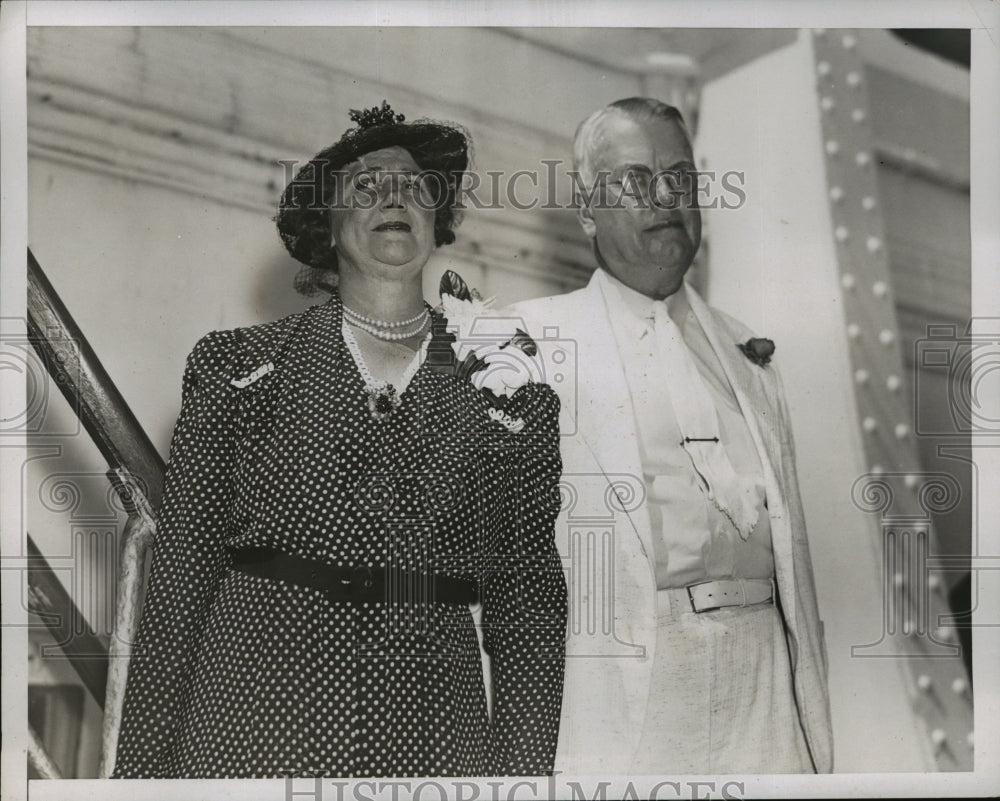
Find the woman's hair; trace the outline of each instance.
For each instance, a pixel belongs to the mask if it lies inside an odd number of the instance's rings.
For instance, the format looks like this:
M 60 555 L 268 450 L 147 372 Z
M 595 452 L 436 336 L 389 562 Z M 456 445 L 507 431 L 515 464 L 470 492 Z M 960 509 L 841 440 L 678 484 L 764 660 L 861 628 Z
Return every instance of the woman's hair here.
M 408 151 L 436 192 L 434 230 L 435 246 L 455 242 L 454 228 L 460 223 L 461 210 L 456 207 L 458 188 L 468 164 L 470 140 L 465 131 L 455 124 L 426 121 L 404 124 L 400 121 L 351 129 L 337 142 L 319 153 L 304 166 L 286 188 L 280 201 L 275 219 L 281 239 L 291 255 L 304 265 L 295 278 L 295 287 L 301 294 L 310 295 L 335 289 L 337 284 L 338 257 L 332 238 L 331 208 L 343 199 L 337 195 L 344 184 L 344 167 L 366 153 L 396 145 Z

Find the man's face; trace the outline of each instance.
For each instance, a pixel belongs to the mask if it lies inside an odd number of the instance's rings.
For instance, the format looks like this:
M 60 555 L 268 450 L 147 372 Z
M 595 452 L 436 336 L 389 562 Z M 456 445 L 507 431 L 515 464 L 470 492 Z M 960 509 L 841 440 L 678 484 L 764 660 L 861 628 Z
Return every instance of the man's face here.
M 592 175 L 598 178 L 606 172 L 607 190 L 603 197 L 598 190 L 588 207 L 580 209 L 580 219 L 586 233 L 595 239 L 599 255 L 608 271 L 628 286 L 650 297 L 663 298 L 677 291 L 701 243 L 701 216 L 695 204 L 693 154 L 684 130 L 678 122 L 661 120 L 637 121 L 621 112 L 604 119 L 591 147 L 590 164 Z M 661 176 L 661 180 L 652 181 L 653 176 Z

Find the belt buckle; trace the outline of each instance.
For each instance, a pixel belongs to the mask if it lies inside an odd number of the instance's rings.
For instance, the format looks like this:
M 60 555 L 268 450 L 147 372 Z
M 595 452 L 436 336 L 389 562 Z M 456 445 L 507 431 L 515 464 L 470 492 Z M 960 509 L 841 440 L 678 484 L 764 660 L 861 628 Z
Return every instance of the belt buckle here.
M 375 583 L 373 571 L 369 566 L 356 566 L 351 571 L 348 581 L 351 596 L 360 600 L 364 599 L 372 594 Z M 369 600 L 375 600 L 372 598 L 366 598 Z
M 713 579 L 708 581 L 701 582 L 685 586 L 691 606 L 693 612 L 697 614 L 714 611 L 723 608 L 722 606 L 714 606 L 701 608 L 697 608 L 694 597 L 691 590 L 694 588 L 713 583 Z
M 692 612 L 698 614 L 704 611 L 712 611 L 707 609 L 698 609 L 691 589 L 707 582 L 701 582 L 697 584 L 687 585 L 685 589 L 687 593 Z
M 341 599 L 361 600 L 364 595 L 370 593 L 375 584 L 374 573 L 370 566 L 355 566 L 336 580 L 336 583 L 327 590 L 327 595 L 331 602 Z

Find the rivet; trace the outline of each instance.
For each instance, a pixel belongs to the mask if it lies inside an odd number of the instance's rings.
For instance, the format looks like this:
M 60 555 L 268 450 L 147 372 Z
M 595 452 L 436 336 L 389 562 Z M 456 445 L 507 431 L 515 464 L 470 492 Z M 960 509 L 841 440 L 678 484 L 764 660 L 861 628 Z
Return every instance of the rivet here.
M 969 687 L 968 683 L 964 678 L 958 677 L 952 682 L 951 689 L 955 694 L 963 697 L 968 695 L 969 691 Z
M 880 238 L 873 236 L 871 236 L 866 239 L 866 246 L 869 251 L 873 253 L 876 252 L 880 249 L 882 244 Z
M 895 392 L 900 388 L 901 384 L 899 377 L 893 374 L 887 377 L 886 381 L 886 385 L 889 390 Z
M 888 329 L 882 329 L 879 334 L 879 340 L 883 345 L 887 346 L 891 345 L 894 341 L 895 337 L 894 333 Z
M 847 290 L 851 290 L 855 287 L 856 283 L 855 279 L 853 275 L 848 273 L 846 273 L 842 276 L 841 281 L 842 287 Z
M 922 673 L 917 680 L 917 686 L 919 690 L 926 693 L 931 691 L 933 686 L 933 682 L 930 676 Z
M 861 77 L 859 73 L 853 71 L 848 73 L 846 77 L 846 81 L 850 87 L 858 87 L 861 82 Z
M 820 100 L 820 106 L 823 111 L 828 112 L 832 110 L 835 106 L 835 102 L 832 97 L 828 96 L 823 96 Z
M 862 426 L 864 430 L 868 433 L 875 431 L 877 427 L 877 422 L 874 418 L 870 417 L 865 417 L 862 422 Z
M 879 464 L 874 464 L 870 469 L 870 473 L 877 475 L 882 475 L 885 471 L 883 466 Z
M 839 242 L 843 242 L 847 240 L 849 236 L 849 233 L 847 228 L 843 226 L 838 226 L 834 232 L 835 237 Z
M 861 368 L 856 371 L 854 375 L 856 383 L 861 384 L 865 384 L 869 378 L 869 374 L 868 370 Z
M 862 123 L 866 118 L 866 113 L 864 109 L 860 108 L 856 108 L 852 110 L 851 115 L 852 120 L 856 123 Z
M 842 46 L 846 49 L 850 50 L 855 48 L 857 41 L 853 35 L 847 34 L 842 39 Z
M 830 198 L 835 202 L 839 202 L 843 199 L 844 193 L 843 189 L 839 186 L 834 186 L 830 188 L 829 193 Z
M 866 151 L 861 151 L 856 154 L 855 158 L 856 164 L 860 167 L 864 167 L 868 165 L 870 161 L 870 154 Z
M 874 198 L 870 196 L 865 196 L 861 202 L 863 209 L 867 211 L 871 211 L 875 207 L 876 203 Z
M 872 290 L 874 295 L 879 298 L 883 298 L 887 294 L 888 288 L 884 281 L 878 281 L 873 284 Z
M 839 151 L 839 143 L 835 140 L 829 140 L 825 143 L 825 147 L 826 153 L 830 156 L 835 156 Z
M 816 68 L 819 75 L 824 76 L 828 75 L 831 71 L 831 66 L 829 62 L 825 61 L 819 61 Z
M 846 329 L 848 336 L 852 339 L 857 339 L 860 334 L 860 330 L 859 326 L 855 323 L 849 323 Z
M 908 426 L 904 423 L 899 423 L 895 426 L 894 431 L 896 438 L 901 440 L 906 438 L 909 434 L 909 430 Z
M 904 479 L 904 483 L 907 488 L 912 490 L 919 484 L 919 480 L 917 476 L 912 474 L 907 474 Z

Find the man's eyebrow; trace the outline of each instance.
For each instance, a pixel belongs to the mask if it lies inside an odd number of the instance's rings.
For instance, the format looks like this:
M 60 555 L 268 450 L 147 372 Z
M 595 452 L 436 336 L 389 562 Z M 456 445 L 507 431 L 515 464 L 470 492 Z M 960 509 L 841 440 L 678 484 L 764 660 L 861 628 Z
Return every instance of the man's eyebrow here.
M 628 163 L 621 165 L 617 165 L 610 171 L 613 175 L 615 173 L 636 170 L 643 170 L 652 172 L 652 168 L 648 165 L 643 163 Z
M 681 168 L 696 167 L 695 163 L 691 160 L 687 159 L 682 159 L 672 164 L 664 169 L 663 171 L 669 171 L 676 170 Z

